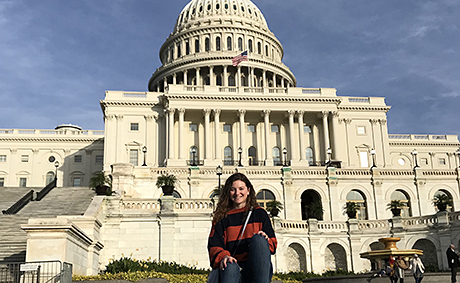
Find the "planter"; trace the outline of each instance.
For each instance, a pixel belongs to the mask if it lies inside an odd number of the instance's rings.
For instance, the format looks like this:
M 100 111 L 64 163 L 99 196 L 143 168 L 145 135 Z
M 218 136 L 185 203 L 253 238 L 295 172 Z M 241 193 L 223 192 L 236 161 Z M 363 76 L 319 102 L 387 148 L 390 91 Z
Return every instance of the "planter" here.
M 172 196 L 174 191 L 174 186 L 169 186 L 165 185 L 161 187 L 164 195 L 167 196 Z
M 107 195 L 108 191 L 109 191 L 110 187 L 106 185 L 98 185 L 97 187 L 96 185 L 95 191 L 96 189 L 96 194 L 99 195 Z
M 447 204 L 441 203 L 443 204 L 438 204 L 436 205 L 439 211 L 446 211 L 447 208 Z
M 277 209 L 273 209 L 270 211 L 270 215 L 273 217 L 274 217 L 278 216 L 279 212 L 279 210 Z
M 349 211 L 351 212 L 347 212 L 347 215 L 349 219 L 356 219 L 357 212 L 355 211 Z
M 399 208 L 393 208 L 395 209 L 391 209 L 391 211 L 393 215 L 393 217 L 401 216 L 401 209 Z

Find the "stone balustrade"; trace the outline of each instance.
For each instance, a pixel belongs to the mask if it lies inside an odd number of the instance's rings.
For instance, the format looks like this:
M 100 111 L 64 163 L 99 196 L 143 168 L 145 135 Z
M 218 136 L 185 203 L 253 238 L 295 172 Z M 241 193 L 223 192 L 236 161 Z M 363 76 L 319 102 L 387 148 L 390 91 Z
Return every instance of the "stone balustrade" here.
M 192 212 L 197 213 L 195 212 L 202 213 L 213 213 L 214 203 L 211 199 L 176 199 L 175 201 L 174 208 L 174 212 L 177 213 L 188 213 Z
M 402 224 L 405 229 L 413 228 L 416 226 L 421 227 L 419 226 L 426 227 L 430 227 L 438 223 L 437 215 L 430 215 L 428 216 L 414 217 L 402 219 Z
M 160 202 L 156 199 L 123 199 L 120 203 L 121 207 L 125 212 L 137 210 L 138 211 L 160 212 Z

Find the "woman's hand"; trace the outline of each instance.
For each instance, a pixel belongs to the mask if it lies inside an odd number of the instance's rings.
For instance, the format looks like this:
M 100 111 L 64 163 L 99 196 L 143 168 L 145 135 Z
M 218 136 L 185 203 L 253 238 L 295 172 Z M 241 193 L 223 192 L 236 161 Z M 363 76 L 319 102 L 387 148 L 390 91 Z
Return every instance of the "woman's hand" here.
M 237 263 L 237 261 L 234 257 L 230 256 L 226 256 L 221 260 L 220 265 L 220 269 L 223 270 L 226 268 L 228 263 Z
M 262 236 L 268 241 L 269 238 L 265 232 L 261 231 L 260 230 L 257 234 Z

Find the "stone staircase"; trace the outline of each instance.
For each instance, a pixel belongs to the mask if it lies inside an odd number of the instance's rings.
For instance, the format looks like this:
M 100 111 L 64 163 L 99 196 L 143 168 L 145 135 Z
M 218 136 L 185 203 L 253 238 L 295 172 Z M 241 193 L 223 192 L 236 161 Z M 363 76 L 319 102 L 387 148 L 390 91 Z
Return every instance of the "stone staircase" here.
M 0 263 L 5 262 L 21 262 L 25 261 L 27 235 L 20 227 L 28 222 L 28 218 L 53 218 L 59 215 L 83 215 L 95 195 L 94 191 L 86 187 L 71 187 L 67 188 L 57 187 L 50 192 L 40 201 L 32 201 L 16 214 L 12 215 L 6 215 L 0 214 Z M 0 190 L 0 209 L 6 209 L 18 200 L 32 188 L 23 191 L 24 188 L 14 188 L 14 189 L 22 189 L 12 193 L 13 189 L 4 190 Z M 41 189 L 33 189 L 37 192 Z

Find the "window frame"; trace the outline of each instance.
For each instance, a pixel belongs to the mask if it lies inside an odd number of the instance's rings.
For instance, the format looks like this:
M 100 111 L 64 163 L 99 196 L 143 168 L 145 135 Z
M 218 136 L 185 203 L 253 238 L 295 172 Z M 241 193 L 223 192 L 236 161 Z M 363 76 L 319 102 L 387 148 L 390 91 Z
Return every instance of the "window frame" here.
M 139 123 L 137 122 L 133 122 L 131 123 L 130 124 L 130 131 L 133 132 L 139 132 Z
M 24 163 L 28 163 L 29 161 L 29 155 L 21 155 L 21 162 Z
M 83 155 L 78 155 L 80 154 L 74 156 L 74 163 L 83 163 Z

